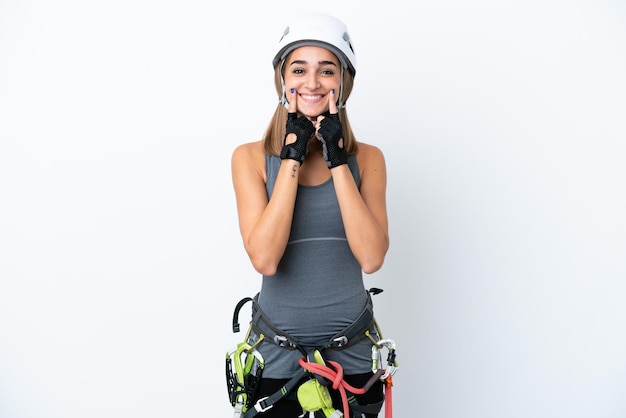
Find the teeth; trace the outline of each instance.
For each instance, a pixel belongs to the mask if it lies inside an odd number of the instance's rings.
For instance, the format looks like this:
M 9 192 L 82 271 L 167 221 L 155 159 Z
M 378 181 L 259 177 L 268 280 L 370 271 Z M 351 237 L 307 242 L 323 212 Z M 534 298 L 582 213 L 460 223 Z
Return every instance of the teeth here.
M 309 100 L 316 100 L 321 98 L 323 96 L 319 95 L 302 95 L 303 98 Z

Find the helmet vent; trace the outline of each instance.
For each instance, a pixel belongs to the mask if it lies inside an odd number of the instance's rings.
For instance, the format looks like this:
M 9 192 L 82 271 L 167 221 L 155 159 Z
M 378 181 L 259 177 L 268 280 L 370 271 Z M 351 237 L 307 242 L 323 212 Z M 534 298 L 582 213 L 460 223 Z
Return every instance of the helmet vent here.
M 345 32 L 344 31 L 343 38 L 346 42 L 351 51 L 354 53 L 354 50 L 350 41 L 349 33 Z

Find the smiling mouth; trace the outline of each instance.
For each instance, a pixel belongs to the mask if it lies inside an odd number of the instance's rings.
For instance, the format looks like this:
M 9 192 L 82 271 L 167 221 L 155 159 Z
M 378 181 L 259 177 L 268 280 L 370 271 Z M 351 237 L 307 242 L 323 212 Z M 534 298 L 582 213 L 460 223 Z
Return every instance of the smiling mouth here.
M 304 100 L 310 102 L 315 102 L 320 100 L 325 96 L 321 95 L 311 95 L 301 94 L 300 97 Z

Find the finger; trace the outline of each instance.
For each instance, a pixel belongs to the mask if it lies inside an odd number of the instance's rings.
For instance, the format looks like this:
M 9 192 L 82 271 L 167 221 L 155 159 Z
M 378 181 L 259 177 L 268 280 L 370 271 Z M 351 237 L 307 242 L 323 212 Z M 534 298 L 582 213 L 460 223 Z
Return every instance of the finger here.
M 288 94 L 288 99 L 289 107 L 288 112 L 291 113 L 297 113 L 297 96 L 295 93 L 295 88 L 290 88 Z
M 323 113 L 322 115 L 318 115 L 314 124 L 316 131 L 321 127 L 321 123 L 325 118 L 326 117 Z
M 330 93 L 329 94 L 329 110 L 330 114 L 336 114 L 338 113 L 337 106 L 337 101 L 335 93 L 335 89 L 331 89 Z
M 321 121 L 326 117 L 323 115 L 318 115 L 314 124 L 315 128 L 315 136 L 319 141 L 321 138 L 319 132 L 319 130 L 321 126 Z

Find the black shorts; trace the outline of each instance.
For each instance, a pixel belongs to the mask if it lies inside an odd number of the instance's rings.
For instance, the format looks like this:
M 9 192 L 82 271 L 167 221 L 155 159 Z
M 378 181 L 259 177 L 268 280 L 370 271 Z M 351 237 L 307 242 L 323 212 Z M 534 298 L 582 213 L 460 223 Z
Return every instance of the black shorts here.
M 298 418 L 302 413 L 302 408 L 296 398 L 292 396 L 288 396 L 278 401 L 272 408 L 263 413 L 257 415 L 258 418 Z M 354 396 L 359 405 L 366 405 L 381 402 L 384 398 L 384 385 L 382 381 L 378 379 L 365 394 Z M 273 379 L 263 378 L 260 382 L 259 389 L 255 400 L 271 395 L 280 389 L 289 379 Z M 350 385 L 356 388 L 363 387 L 371 377 L 373 373 L 363 373 L 365 374 L 349 375 L 344 376 L 344 380 Z M 333 401 L 333 407 L 342 411 L 343 407 L 340 392 L 329 387 L 330 394 Z M 377 418 L 379 414 L 365 414 L 365 418 Z M 293 390 L 294 395 L 297 389 Z

